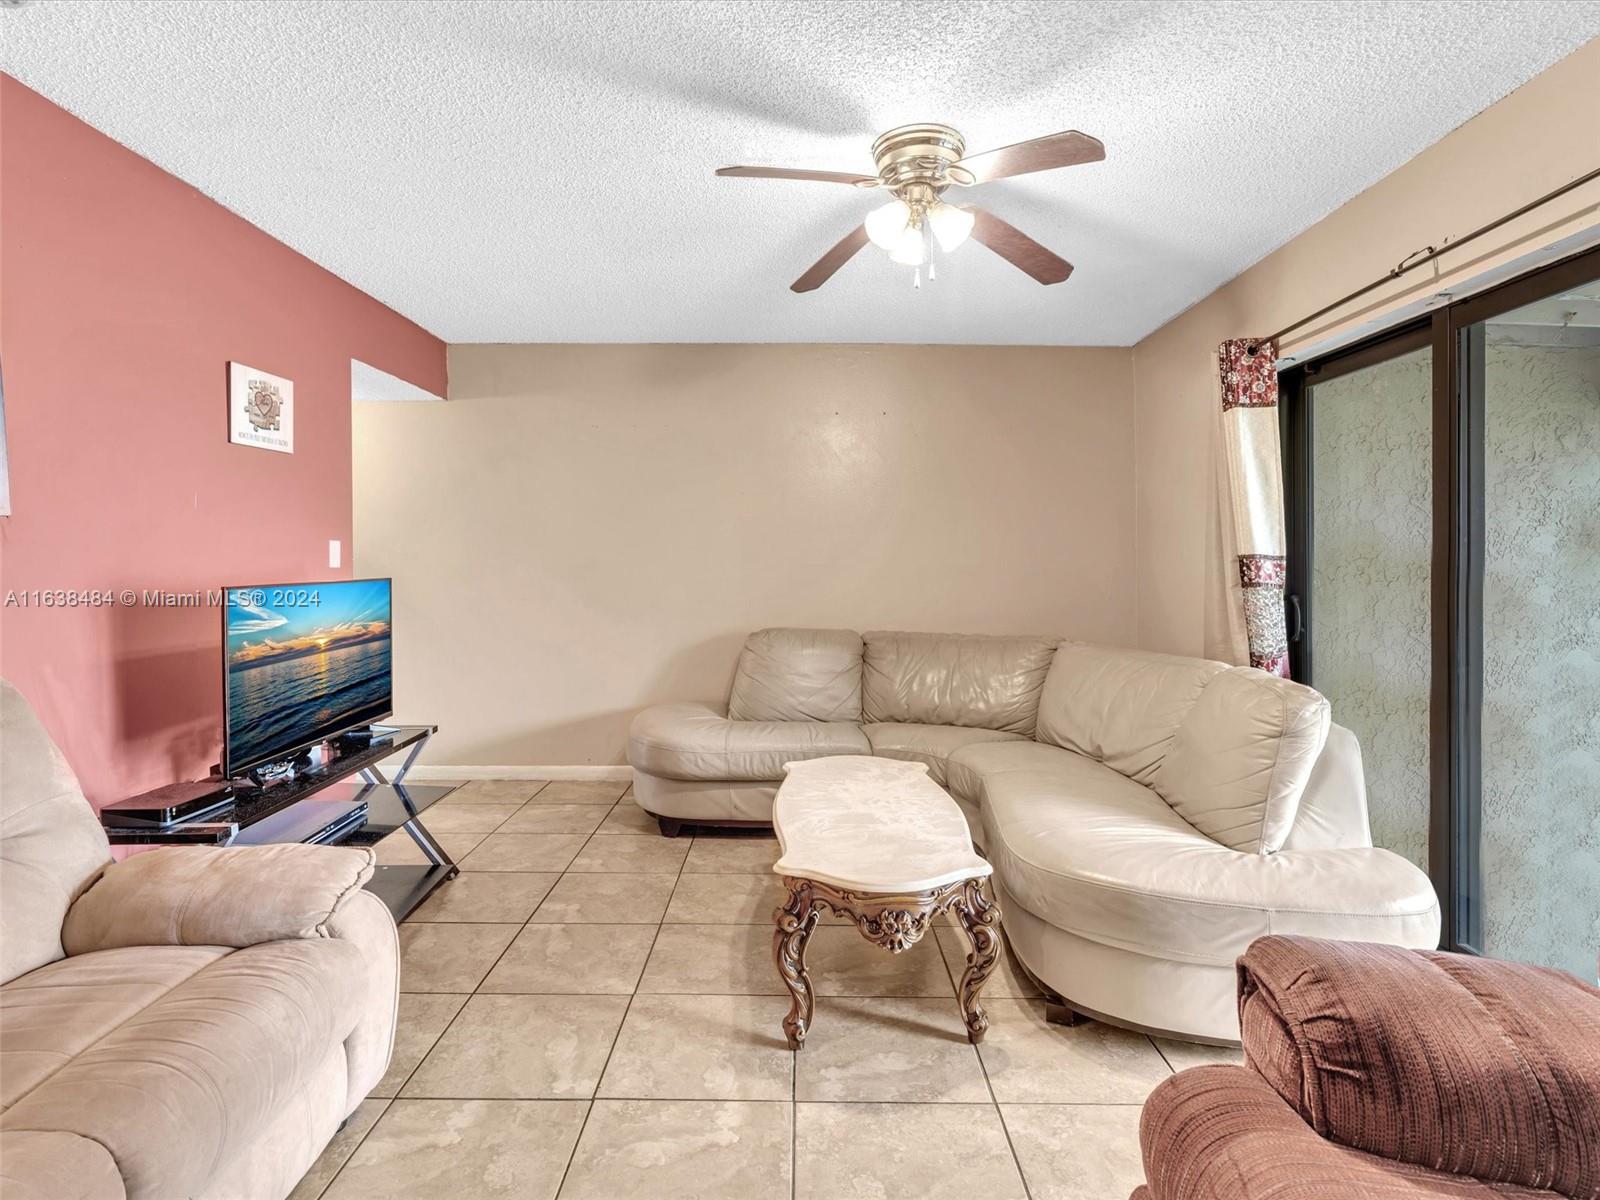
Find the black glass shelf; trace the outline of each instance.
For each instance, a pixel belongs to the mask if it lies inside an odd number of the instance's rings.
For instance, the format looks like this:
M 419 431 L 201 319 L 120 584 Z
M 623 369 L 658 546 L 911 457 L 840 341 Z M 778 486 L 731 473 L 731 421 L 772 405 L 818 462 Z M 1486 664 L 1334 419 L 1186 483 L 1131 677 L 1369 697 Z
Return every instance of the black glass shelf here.
M 156 845 L 203 844 L 237 846 L 290 842 L 370 846 L 404 828 L 431 861 L 424 865 L 379 866 L 367 888 L 384 900 L 398 921 L 411 912 L 436 886 L 458 873 L 458 868 L 416 818 L 454 790 L 454 785 L 407 784 L 403 778 L 422 746 L 438 727 L 430 725 L 383 726 L 376 737 L 328 741 L 313 750 L 311 762 L 280 783 L 237 788 L 228 804 L 206 811 L 200 820 L 163 825 L 114 824 L 104 830 L 113 845 Z M 379 764 L 405 750 L 410 752 L 392 781 L 385 779 Z

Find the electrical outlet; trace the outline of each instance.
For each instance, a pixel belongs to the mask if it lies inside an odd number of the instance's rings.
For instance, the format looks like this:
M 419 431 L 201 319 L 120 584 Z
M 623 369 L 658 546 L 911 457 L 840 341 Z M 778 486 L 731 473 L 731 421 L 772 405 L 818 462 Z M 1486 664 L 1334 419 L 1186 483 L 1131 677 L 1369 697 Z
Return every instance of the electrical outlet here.
M 342 548 L 340 540 L 333 539 L 328 542 L 328 565 L 330 569 L 336 569 L 341 567 L 342 559 Z

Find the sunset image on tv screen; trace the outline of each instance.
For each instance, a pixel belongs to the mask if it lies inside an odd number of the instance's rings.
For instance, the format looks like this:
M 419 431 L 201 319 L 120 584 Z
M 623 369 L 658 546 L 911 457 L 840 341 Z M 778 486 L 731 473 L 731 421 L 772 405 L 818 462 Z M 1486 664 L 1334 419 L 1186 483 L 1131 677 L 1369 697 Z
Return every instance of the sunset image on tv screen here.
M 226 710 L 225 765 L 233 774 L 390 713 L 392 700 L 390 623 L 391 593 L 389 580 L 361 580 L 228 589 L 225 599 Z

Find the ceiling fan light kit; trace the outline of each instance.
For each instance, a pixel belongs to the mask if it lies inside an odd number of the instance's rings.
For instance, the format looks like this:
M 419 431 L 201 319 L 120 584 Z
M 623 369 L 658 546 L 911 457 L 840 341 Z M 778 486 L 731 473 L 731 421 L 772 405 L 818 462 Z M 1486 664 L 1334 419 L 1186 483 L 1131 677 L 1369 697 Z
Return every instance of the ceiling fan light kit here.
M 951 126 L 930 123 L 904 126 L 886 132 L 874 142 L 872 153 L 879 174 L 871 176 L 836 171 L 750 166 L 723 167 L 718 176 L 822 181 L 889 190 L 895 198 L 873 211 L 790 287 L 798 293 L 818 288 L 869 241 L 887 251 L 892 262 L 917 268 L 913 284 L 920 287 L 924 263 L 933 279 L 932 247 L 950 254 L 971 236 L 1042 284 L 1061 282 L 1071 274 L 1072 265 L 996 216 L 974 206 L 954 206 L 941 198 L 949 188 L 1104 159 L 1104 145 L 1079 131 L 1067 131 L 968 157 L 963 136 Z

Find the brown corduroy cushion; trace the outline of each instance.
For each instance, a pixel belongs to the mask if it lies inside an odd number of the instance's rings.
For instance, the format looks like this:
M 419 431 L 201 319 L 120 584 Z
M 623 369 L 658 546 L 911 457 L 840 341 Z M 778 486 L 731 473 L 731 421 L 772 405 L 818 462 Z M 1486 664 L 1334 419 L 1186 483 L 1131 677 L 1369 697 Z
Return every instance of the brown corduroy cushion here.
M 1162 1082 L 1146 1100 L 1141 1119 L 1141 1141 L 1148 1184 L 1133 1195 L 1139 1200 L 1493 1200 L 1499 1198 L 1558 1200 L 1558 1193 L 1437 1172 L 1414 1164 L 1385 1159 L 1319 1138 L 1266 1082 L 1247 1068 L 1221 1065 L 1192 1068 Z
M 1552 1190 L 1566 1196 L 1600 1200 L 1600 991 L 1562 972 L 1468 956 L 1369 944 L 1273 936 L 1256 940 L 1239 961 L 1239 1010 L 1246 1060 L 1319 1135 L 1381 1156 L 1484 1180 Z

